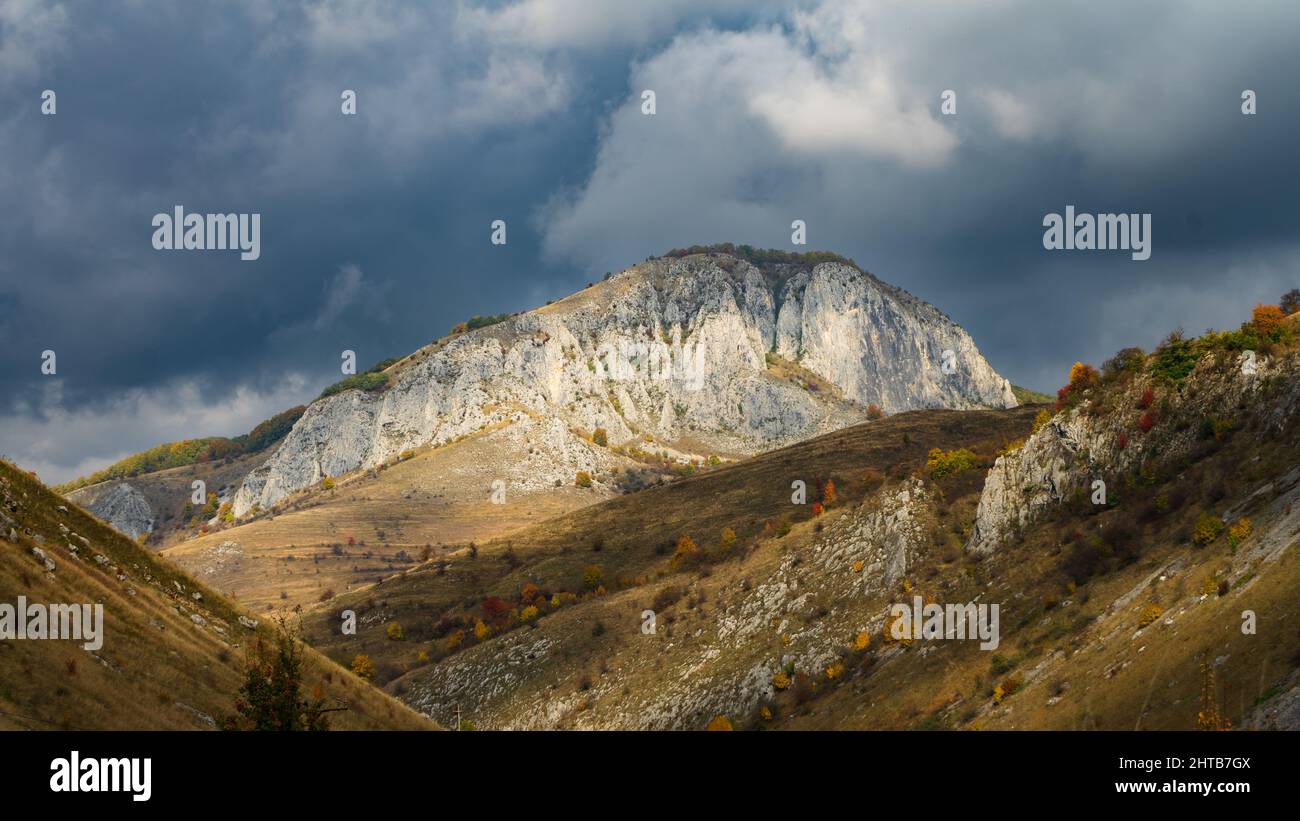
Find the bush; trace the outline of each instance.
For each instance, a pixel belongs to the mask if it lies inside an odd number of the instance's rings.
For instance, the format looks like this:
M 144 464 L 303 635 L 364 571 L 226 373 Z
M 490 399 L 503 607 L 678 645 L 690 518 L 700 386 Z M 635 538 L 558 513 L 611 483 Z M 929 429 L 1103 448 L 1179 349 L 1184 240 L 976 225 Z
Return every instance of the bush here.
M 721 549 L 725 552 L 733 546 L 737 539 L 735 531 L 728 527 L 724 527 L 721 532 L 719 541 Z
M 965 448 L 961 448 L 946 452 L 938 448 L 934 448 L 929 451 L 926 467 L 933 478 L 937 479 L 961 473 L 978 465 L 978 457 L 971 451 Z
M 1280 309 L 1285 313 L 1289 315 L 1300 311 L 1300 289 L 1293 289 L 1282 295 L 1279 305 Z
M 585 471 L 578 471 L 575 478 L 575 486 L 582 488 L 591 488 L 593 481 L 589 472 Z
M 606 447 L 608 443 L 607 431 L 602 427 L 599 427 L 594 430 L 592 437 L 593 443 L 602 447 Z
M 1180 383 L 1193 369 L 1200 357 L 1192 343 L 1182 337 L 1181 332 L 1175 331 L 1156 350 L 1150 366 L 1150 372 L 1155 376 L 1171 382 Z
M 701 552 L 696 544 L 688 535 L 683 534 L 679 539 L 671 563 L 674 568 L 692 565 L 698 562 L 701 557 Z
M 373 662 L 368 655 L 363 654 L 359 654 L 354 657 L 351 666 L 352 672 L 359 677 L 368 680 L 373 680 L 375 673 L 375 667 Z
M 585 567 L 582 576 L 582 583 L 583 587 L 589 590 L 594 590 L 602 584 L 603 578 L 603 572 L 600 566 L 592 564 Z
M 1141 348 L 1129 347 L 1120 350 L 1111 358 L 1102 363 L 1102 380 L 1109 381 L 1115 379 L 1124 374 L 1134 372 L 1140 369 L 1145 359 L 1145 353 Z
M 1253 533 L 1253 522 L 1248 518 L 1243 517 L 1237 520 L 1228 531 L 1228 539 L 1230 548 L 1235 551 L 1238 546 Z
M 1032 429 L 1032 433 L 1036 433 L 1050 422 L 1053 416 L 1053 414 L 1045 408 L 1039 411 L 1035 418 Z
M 372 371 L 349 376 L 326 387 L 317 398 L 318 400 L 348 390 L 359 390 L 367 392 L 379 391 L 388 385 L 388 374 Z
M 459 334 L 496 324 L 510 318 L 510 314 L 506 313 L 483 316 L 474 315 L 467 321 L 456 324 L 451 330 L 451 334 Z
M 1194 529 L 1193 540 L 1198 546 L 1207 546 L 1217 540 L 1224 530 L 1224 524 L 1220 518 L 1204 511 L 1200 516 Z
M 394 622 L 387 625 L 386 630 L 387 635 L 390 640 L 399 641 L 403 640 L 404 636 L 404 632 L 400 623 Z
M 1144 628 L 1158 620 L 1163 613 L 1163 609 L 1154 603 L 1147 603 L 1139 613 L 1138 624 L 1139 628 Z
M 732 731 L 733 727 L 731 722 L 726 716 L 718 715 L 710 721 L 706 727 L 707 731 Z

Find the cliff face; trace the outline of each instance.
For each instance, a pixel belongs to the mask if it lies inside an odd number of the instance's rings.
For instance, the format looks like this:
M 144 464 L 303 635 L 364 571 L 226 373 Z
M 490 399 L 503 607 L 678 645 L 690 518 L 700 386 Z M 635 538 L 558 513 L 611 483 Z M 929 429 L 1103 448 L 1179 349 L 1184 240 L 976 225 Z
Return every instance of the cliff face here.
M 111 485 L 95 486 L 69 493 L 67 498 L 81 505 L 117 530 L 133 538 L 153 531 L 155 522 L 154 512 L 145 495 L 126 481 Z
M 610 444 L 652 440 L 685 453 L 749 455 L 862 421 L 868 403 L 890 413 L 925 407 L 1013 407 L 1016 403 L 1008 382 L 993 371 L 966 332 L 933 307 L 846 264 L 835 262 L 764 269 L 722 253 L 650 260 L 554 304 L 426 347 L 388 369 L 389 384 L 382 392 L 347 391 L 313 402 L 273 456 L 245 479 L 233 502 L 236 516 L 267 507 L 330 476 L 380 465 L 412 447 L 442 444 L 496 425 L 510 425 L 532 418 L 558 419 L 569 431 L 605 428 Z M 572 476 L 568 465 L 559 465 L 556 474 Z
M 1214 424 L 1277 433 L 1300 409 L 1300 363 L 1294 353 L 1261 358 L 1255 373 L 1244 372 L 1235 353 L 1225 351 L 1203 356 L 1179 386 L 1159 382 L 1145 372 L 1117 386 L 1095 388 L 1080 405 L 1055 415 L 1017 450 L 1000 457 L 989 472 L 978 507 L 975 527 L 965 549 L 976 555 L 989 555 L 1052 508 L 1080 493 L 1092 496 L 1094 480 L 1104 481 L 1109 492 L 1120 492 L 1119 482 L 1142 468 L 1175 463 L 1192 453 L 1206 438 L 1215 438 Z M 1150 389 L 1152 400 L 1145 404 L 1141 396 Z M 1143 417 L 1151 424 L 1143 430 Z

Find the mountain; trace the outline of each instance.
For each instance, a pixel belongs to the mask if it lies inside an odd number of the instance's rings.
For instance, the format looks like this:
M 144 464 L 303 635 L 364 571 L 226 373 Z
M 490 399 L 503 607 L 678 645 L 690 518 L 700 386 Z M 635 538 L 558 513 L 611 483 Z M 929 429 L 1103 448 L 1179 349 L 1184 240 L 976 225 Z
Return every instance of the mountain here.
M 1187 340 L 1174 334 L 1151 354 L 1128 348 L 1098 370 L 1078 363 L 1056 407 L 972 411 L 920 410 L 850 427 L 670 483 L 604 501 L 453 552 L 344 594 L 305 615 L 304 630 L 314 645 L 336 660 L 371 654 L 388 690 L 424 713 L 446 721 L 456 708 L 480 727 L 503 728 L 933 728 L 1184 729 L 1224 726 L 1297 729 L 1300 724 L 1300 541 L 1300 318 Z M 999 605 L 1001 635 L 988 651 L 972 641 L 893 637 L 888 630 L 892 607 L 918 599 L 931 605 Z M 333 628 L 343 608 L 363 614 L 357 636 L 340 636 Z
M 0 729 L 211 729 L 234 711 L 249 646 L 274 637 L 270 626 L 40 484 L 36 478 L 0 460 L 0 634 Z M 434 725 L 356 676 L 333 665 L 309 647 L 303 653 L 304 695 L 324 700 L 330 708 L 343 701 L 348 709 L 330 713 L 330 725 L 342 729 L 434 729 Z M 103 606 L 102 628 L 96 641 L 35 638 L 37 621 L 17 615 L 21 605 L 43 609 L 68 605 Z
M 646 261 L 560 301 L 441 339 L 401 360 L 346 380 L 309 407 L 271 456 L 247 476 L 233 498 L 233 515 L 243 518 L 342 475 L 390 464 L 414 448 L 443 445 L 495 427 L 532 426 L 520 443 L 545 440 L 546 457 L 529 459 L 526 447 L 503 480 L 508 488 L 529 491 L 571 483 L 578 471 L 601 473 L 603 452 L 589 443 L 597 428 L 611 446 L 648 448 L 694 459 L 748 456 L 862 421 L 870 415 L 919 408 L 1015 407 L 1011 386 L 982 357 L 968 334 L 935 308 L 830 254 L 796 255 L 724 247 L 693 249 Z
M 162 444 L 127 457 L 98 472 L 53 488 L 132 538 L 146 536 L 150 542 L 160 545 L 189 533 L 206 522 L 216 522 L 219 505 L 227 501 L 242 480 L 288 432 L 306 408 L 299 405 L 257 425 L 250 433 L 235 437 L 209 437 Z M 192 505 L 194 481 L 202 481 L 211 504 Z

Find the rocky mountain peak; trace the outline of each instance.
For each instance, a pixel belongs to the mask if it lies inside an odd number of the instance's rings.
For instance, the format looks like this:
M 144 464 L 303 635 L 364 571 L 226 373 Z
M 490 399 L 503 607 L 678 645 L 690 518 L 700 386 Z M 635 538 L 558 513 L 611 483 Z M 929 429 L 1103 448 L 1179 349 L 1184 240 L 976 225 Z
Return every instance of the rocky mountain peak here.
M 383 390 L 343 390 L 314 402 L 268 461 L 247 477 L 233 500 L 236 516 L 268 507 L 329 477 L 381 465 L 413 447 L 442 444 L 495 427 L 537 418 L 558 419 L 571 435 L 603 427 L 611 445 L 651 440 L 691 454 L 750 455 L 864 420 L 872 404 L 887 413 L 930 407 L 1015 407 L 1011 386 L 984 359 L 967 333 L 935 308 L 833 256 L 703 251 L 650 259 L 550 305 L 439 340 L 387 368 Z

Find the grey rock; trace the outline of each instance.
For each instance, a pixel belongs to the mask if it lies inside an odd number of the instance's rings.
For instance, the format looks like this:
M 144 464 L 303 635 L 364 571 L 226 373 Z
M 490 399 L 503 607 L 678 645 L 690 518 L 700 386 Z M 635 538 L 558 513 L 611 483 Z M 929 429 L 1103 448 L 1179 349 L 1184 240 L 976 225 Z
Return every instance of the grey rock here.
M 74 491 L 67 495 L 114 528 L 134 539 L 153 530 L 155 522 L 155 515 L 145 496 L 128 482 L 122 482 L 114 485 L 98 485 Z
M 531 415 L 554 422 L 549 448 L 559 454 L 547 479 L 568 481 L 594 457 L 570 431 L 606 428 L 610 444 L 623 444 L 646 432 L 661 444 L 690 440 L 697 453 L 754 454 L 865 420 L 866 405 L 875 404 L 888 413 L 927 407 L 1015 407 L 1010 384 L 989 366 L 965 331 L 932 306 L 847 265 L 830 261 L 805 270 L 790 269 L 773 280 L 746 262 L 725 255 L 655 259 L 554 304 L 422 349 L 394 369 L 383 392 L 344 391 L 314 402 L 264 464 L 248 475 L 233 497 L 233 513 L 241 518 L 331 477 L 388 463 L 408 448 L 444 444 L 494 425 L 519 425 Z M 827 383 L 821 388 L 778 376 L 768 365 L 771 352 Z M 945 351 L 956 368 L 945 374 Z

